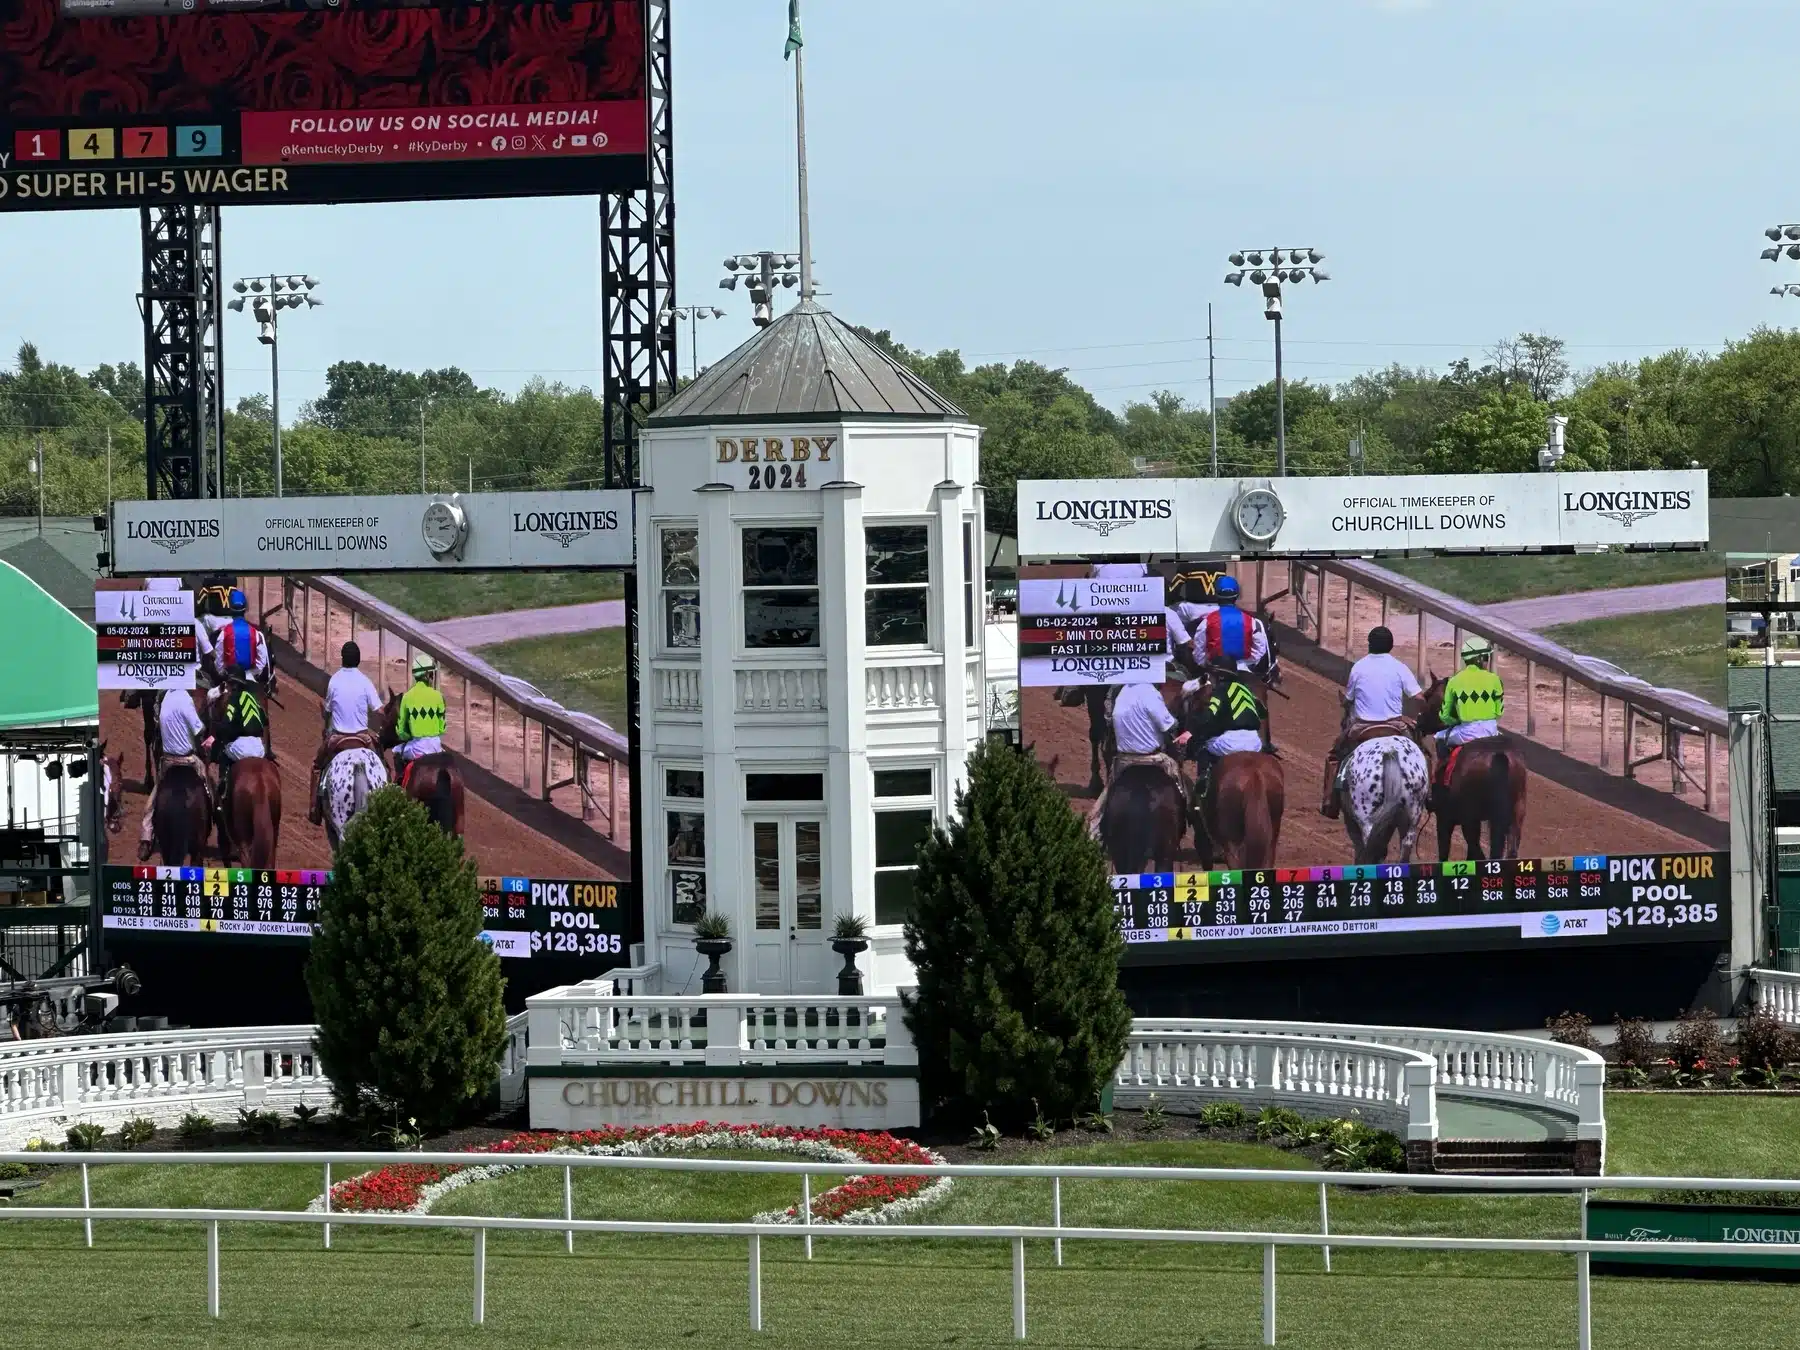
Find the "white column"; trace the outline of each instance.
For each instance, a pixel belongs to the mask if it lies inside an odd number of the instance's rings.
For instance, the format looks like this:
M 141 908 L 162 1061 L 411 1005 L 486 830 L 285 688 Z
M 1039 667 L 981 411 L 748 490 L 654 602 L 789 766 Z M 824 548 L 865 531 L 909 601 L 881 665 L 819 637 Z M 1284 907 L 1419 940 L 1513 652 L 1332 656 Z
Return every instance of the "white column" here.
M 699 547 L 701 574 L 701 632 L 702 734 L 705 798 L 708 905 L 729 915 L 737 947 L 723 961 L 732 989 L 742 989 L 742 957 L 754 917 L 743 888 L 741 775 L 737 764 L 734 659 L 741 637 L 736 607 L 739 557 L 733 510 L 734 493 L 730 485 L 714 483 L 695 489 L 699 499 Z M 645 875 L 647 888 L 654 873 L 662 886 L 660 871 L 646 858 Z M 655 903 L 665 903 L 659 890 Z
M 821 491 L 820 569 L 827 719 L 826 929 L 840 913 L 858 913 L 873 924 L 873 820 L 867 750 L 866 630 L 865 625 L 866 552 L 863 517 L 863 488 L 848 481 L 828 484 Z
M 942 700 L 945 775 L 944 802 L 954 803 L 956 787 L 966 782 L 966 762 L 973 748 L 968 733 L 967 684 L 968 651 L 964 639 L 964 600 L 962 556 L 963 513 L 968 492 L 960 483 L 945 480 L 935 488 L 938 522 L 936 556 L 934 560 L 933 606 L 940 615 L 940 649 L 943 653 Z

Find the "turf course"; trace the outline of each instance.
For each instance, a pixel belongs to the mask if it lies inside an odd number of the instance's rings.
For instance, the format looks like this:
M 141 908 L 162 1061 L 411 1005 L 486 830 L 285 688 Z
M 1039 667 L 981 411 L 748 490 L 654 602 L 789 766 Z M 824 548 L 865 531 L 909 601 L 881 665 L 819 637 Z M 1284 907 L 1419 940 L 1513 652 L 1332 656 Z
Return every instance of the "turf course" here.
M 222 1237 L 222 1322 L 205 1319 L 203 1235 L 196 1226 L 101 1225 L 94 1252 L 83 1249 L 79 1224 L 0 1224 L 0 1264 L 16 1344 L 59 1344 L 71 1322 L 99 1319 L 134 1346 L 509 1347 L 817 1346 L 828 1342 L 870 1347 L 1011 1345 L 1007 1244 L 824 1240 L 808 1264 L 796 1239 L 764 1242 L 764 1336 L 748 1333 L 745 1243 L 726 1239 L 579 1238 L 570 1257 L 558 1237 L 500 1234 L 490 1237 L 487 1325 L 471 1327 L 471 1239 L 461 1234 L 337 1229 L 332 1253 L 319 1250 L 317 1229 L 228 1226 Z M 1338 1252 L 1328 1277 L 1315 1250 L 1279 1256 L 1279 1344 L 1332 1350 L 1530 1350 L 1575 1344 L 1573 1259 L 1542 1256 Z M 1259 1343 L 1260 1250 L 1071 1243 L 1060 1271 L 1046 1243 L 1028 1250 L 1029 1341 L 1055 1347 L 1240 1347 Z M 1800 1137 L 1800 1101 L 1616 1096 L 1609 1100 L 1612 1170 L 1789 1175 Z M 1595 1346 L 1800 1347 L 1789 1286 L 1596 1280 Z M 1068 1222 L 1317 1231 L 1317 1192 L 1309 1187 L 1088 1182 L 1064 1186 Z M 1561 1198 L 1335 1193 L 1331 1204 L 1337 1231 L 1551 1236 L 1575 1233 L 1577 1202 Z M 589 1172 L 577 1176 L 578 1215 L 737 1219 L 797 1199 L 789 1178 Z M 154 1169 L 124 1166 L 96 1173 L 97 1203 L 302 1207 L 320 1183 L 315 1168 Z M 1067 1161 L 1289 1167 L 1300 1160 L 1257 1145 L 1170 1140 L 1059 1150 Z M 923 1217 L 940 1222 L 1049 1221 L 1046 1182 L 961 1181 L 950 1199 Z M 445 1212 L 559 1215 L 561 1172 L 520 1173 L 449 1196 Z M 28 1196 L 32 1204 L 78 1201 L 79 1177 L 63 1176 Z

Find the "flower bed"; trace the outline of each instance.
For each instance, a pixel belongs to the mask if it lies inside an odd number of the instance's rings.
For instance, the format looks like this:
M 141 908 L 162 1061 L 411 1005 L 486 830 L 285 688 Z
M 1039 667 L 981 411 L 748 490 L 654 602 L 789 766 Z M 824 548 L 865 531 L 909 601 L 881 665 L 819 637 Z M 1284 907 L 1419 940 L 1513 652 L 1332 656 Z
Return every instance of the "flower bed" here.
M 569 1153 L 593 1156 L 657 1156 L 720 1149 L 753 1150 L 836 1163 L 942 1164 L 942 1155 L 886 1133 L 770 1126 L 736 1126 L 700 1122 L 662 1127 L 606 1129 L 573 1133 L 533 1132 L 512 1136 L 478 1152 L 501 1155 Z M 396 1214 L 429 1212 L 439 1198 L 459 1188 L 520 1170 L 520 1164 L 501 1162 L 460 1167 L 396 1163 L 333 1185 L 330 1206 L 335 1211 Z M 938 1201 L 951 1189 L 948 1177 L 854 1176 L 812 1198 L 812 1223 L 887 1223 Z M 756 1222 L 801 1224 L 799 1205 L 754 1216 Z M 325 1209 L 322 1197 L 308 1205 L 311 1213 Z

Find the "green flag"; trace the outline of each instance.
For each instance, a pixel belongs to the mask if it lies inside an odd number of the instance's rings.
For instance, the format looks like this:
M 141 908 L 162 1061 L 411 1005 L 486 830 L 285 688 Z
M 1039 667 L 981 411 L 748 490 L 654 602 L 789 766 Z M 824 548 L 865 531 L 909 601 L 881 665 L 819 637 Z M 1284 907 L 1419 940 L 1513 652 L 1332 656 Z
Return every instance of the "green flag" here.
M 789 29 L 784 52 L 784 61 L 804 46 L 799 11 L 799 0 L 789 0 Z

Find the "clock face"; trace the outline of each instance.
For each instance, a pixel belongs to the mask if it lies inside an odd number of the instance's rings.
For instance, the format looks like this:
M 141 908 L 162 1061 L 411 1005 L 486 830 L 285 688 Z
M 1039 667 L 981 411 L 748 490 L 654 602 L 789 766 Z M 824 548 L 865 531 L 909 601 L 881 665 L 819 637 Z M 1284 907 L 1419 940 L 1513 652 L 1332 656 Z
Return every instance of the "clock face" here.
M 1284 522 L 1285 511 L 1278 497 L 1268 488 L 1254 488 L 1240 496 L 1234 507 L 1234 517 L 1239 533 L 1250 542 L 1266 543 L 1274 539 Z
M 442 556 L 454 550 L 460 542 L 462 533 L 462 514 L 454 507 L 441 502 L 432 504 L 426 508 L 422 521 L 422 531 L 425 542 L 434 555 Z

